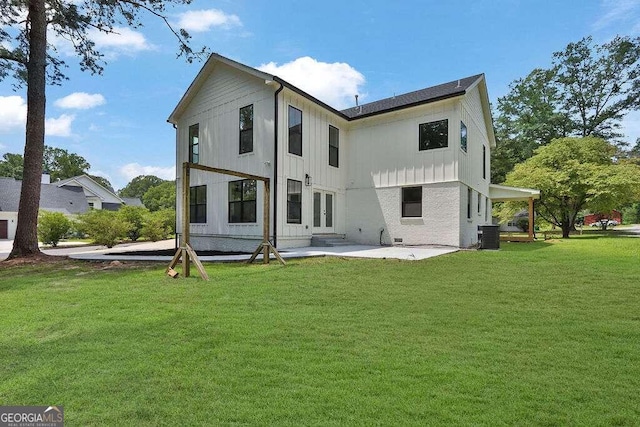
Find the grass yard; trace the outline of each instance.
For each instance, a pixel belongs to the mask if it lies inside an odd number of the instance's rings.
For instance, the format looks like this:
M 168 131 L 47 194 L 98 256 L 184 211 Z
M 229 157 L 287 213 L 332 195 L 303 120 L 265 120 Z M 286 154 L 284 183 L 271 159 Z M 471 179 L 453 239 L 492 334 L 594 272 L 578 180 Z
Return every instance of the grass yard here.
M 337 425 L 640 425 L 640 238 L 590 236 L 527 244 L 503 244 L 501 251 L 466 251 L 418 262 L 324 258 L 292 261 L 287 265 L 207 264 L 210 283 L 196 278 L 173 280 L 163 276 L 163 267 L 101 269 L 102 265 L 68 262 L 50 265 L 3 268 L 0 275 L 0 405 L 63 405 L 68 425 Z

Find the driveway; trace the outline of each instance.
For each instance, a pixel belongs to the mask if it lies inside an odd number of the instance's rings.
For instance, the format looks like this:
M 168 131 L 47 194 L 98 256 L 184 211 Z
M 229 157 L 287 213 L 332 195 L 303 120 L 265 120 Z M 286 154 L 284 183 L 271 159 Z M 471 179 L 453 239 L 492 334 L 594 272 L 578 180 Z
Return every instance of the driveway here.
M 85 254 L 87 259 L 92 259 L 92 256 L 100 256 L 112 251 L 117 252 L 132 250 L 134 245 L 135 250 L 148 250 L 169 249 L 174 247 L 174 239 L 155 242 L 149 242 L 121 244 L 109 250 L 106 246 L 82 244 L 75 242 L 61 242 L 58 247 L 42 249 L 42 252 L 48 255 L 59 256 L 69 256 L 73 257 L 79 254 Z M 13 240 L 0 240 L 0 261 L 7 258 L 13 246 Z
M 311 247 L 281 250 L 281 255 L 285 258 L 292 258 L 326 256 L 389 259 L 420 260 L 457 251 L 459 248 L 446 247 L 412 246 L 394 246 L 388 247 L 357 245 L 350 246 L 330 247 Z M 121 244 L 109 249 L 104 246 L 87 245 L 69 247 L 68 243 L 62 244 L 57 248 L 42 249 L 44 253 L 49 255 L 66 256 L 76 259 L 105 261 L 110 260 L 133 261 L 158 261 L 169 262 L 172 256 L 143 256 L 121 255 L 122 252 L 134 251 L 146 251 L 166 249 L 173 249 L 176 242 L 172 239 L 155 242 L 141 242 Z M 249 259 L 250 255 L 227 255 L 223 256 L 200 256 L 201 261 L 209 262 L 232 261 L 244 261 Z M 0 260 L 6 259 L 11 250 L 13 241 L 0 241 Z M 258 259 L 262 259 L 262 255 L 258 255 Z

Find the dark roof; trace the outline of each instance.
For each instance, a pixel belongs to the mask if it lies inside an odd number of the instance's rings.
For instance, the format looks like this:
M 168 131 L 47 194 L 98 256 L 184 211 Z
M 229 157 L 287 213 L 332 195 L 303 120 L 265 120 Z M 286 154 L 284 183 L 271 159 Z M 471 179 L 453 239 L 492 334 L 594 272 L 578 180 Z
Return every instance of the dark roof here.
M 120 198 L 124 201 L 126 205 L 133 206 L 144 207 L 143 203 L 140 198 L 134 197 L 135 198 L 126 197 L 122 197 Z
M 82 213 L 88 210 L 88 206 L 84 190 L 80 187 L 67 186 L 63 187 L 59 187 L 54 184 L 42 184 L 40 196 L 40 208 L 46 210 L 72 214 Z M 16 180 L 12 178 L 0 178 L 0 211 L 13 212 L 18 212 L 21 187 L 22 181 Z
M 392 111 L 437 101 L 465 94 L 467 89 L 483 76 L 482 74 L 476 75 L 423 89 L 365 104 L 355 107 L 351 107 L 340 112 L 352 120 Z

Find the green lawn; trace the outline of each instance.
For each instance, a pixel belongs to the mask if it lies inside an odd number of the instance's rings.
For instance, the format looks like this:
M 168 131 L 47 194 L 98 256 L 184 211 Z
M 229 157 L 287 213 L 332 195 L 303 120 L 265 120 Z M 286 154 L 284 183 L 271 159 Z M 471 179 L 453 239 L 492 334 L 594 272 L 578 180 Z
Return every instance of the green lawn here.
M 640 425 L 640 238 L 592 236 L 527 244 L 503 244 L 501 251 L 466 251 L 418 262 L 324 258 L 291 261 L 286 265 L 208 264 L 210 283 L 195 278 L 175 280 L 163 276 L 163 267 L 104 269 L 102 265 L 67 262 L 53 266 L 3 268 L 0 272 L 0 405 L 64 405 L 67 425 L 374 425 Z

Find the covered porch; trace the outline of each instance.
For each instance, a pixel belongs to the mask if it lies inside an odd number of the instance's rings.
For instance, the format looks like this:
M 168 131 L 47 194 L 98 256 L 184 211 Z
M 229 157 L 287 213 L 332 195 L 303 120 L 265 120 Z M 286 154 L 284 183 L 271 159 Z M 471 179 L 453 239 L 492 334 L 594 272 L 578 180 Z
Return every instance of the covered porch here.
M 540 198 L 540 191 L 533 189 L 512 187 L 494 184 L 490 184 L 489 189 L 489 197 L 492 202 L 517 201 L 528 201 L 528 232 L 526 236 L 501 233 L 500 240 L 507 241 L 529 242 L 534 240 L 534 200 Z

